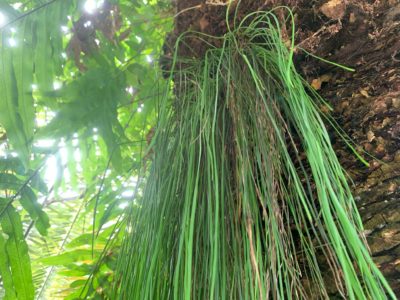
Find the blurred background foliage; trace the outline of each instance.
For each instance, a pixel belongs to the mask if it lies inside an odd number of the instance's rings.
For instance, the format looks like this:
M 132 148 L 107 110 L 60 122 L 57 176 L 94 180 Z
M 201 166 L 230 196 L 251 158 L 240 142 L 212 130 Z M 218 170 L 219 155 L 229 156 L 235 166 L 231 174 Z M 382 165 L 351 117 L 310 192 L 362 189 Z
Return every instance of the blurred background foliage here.
M 126 217 L 137 208 L 136 200 L 140 198 L 146 170 L 146 153 L 157 116 L 158 97 L 163 91 L 163 80 L 157 66 L 165 36 L 172 28 L 173 10 L 169 0 L 0 0 L 0 208 L 0 299 L 109 299 L 113 297 L 111 285 Z

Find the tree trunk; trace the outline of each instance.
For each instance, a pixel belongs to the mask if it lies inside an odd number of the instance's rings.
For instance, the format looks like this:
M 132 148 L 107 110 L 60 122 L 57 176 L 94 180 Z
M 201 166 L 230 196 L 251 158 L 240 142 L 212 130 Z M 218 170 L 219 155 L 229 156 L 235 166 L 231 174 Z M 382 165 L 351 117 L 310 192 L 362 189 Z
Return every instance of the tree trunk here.
M 242 0 L 239 5 L 238 19 L 252 11 L 271 8 L 278 5 L 287 5 L 294 10 L 296 22 L 296 44 L 319 57 L 354 68 L 356 72 L 348 72 L 306 55 L 303 51 L 297 50 L 295 60 L 298 70 L 322 95 L 334 107 L 334 116 L 339 124 L 358 146 L 358 152 L 366 151 L 371 155 L 363 154 L 371 166 L 365 167 L 339 138 L 333 139 L 339 159 L 354 181 L 354 192 L 365 227 L 365 232 L 373 257 L 394 290 L 400 297 L 400 105 L 400 2 L 396 0 L 341 0 L 319 1 L 291 0 Z M 189 29 L 202 31 L 208 34 L 221 35 L 226 31 L 225 16 L 226 6 L 222 3 L 228 1 L 180 0 L 177 4 L 177 14 L 175 31 L 167 40 L 169 45 L 173 44 L 179 34 Z M 190 48 L 180 48 L 180 55 L 202 56 L 205 50 L 194 41 Z M 235 3 L 231 8 L 233 14 L 236 7 Z
M 400 146 L 400 3 L 396 1 L 376 1 L 372 4 L 365 1 L 349 1 L 357 4 L 348 3 L 341 21 L 335 21 L 331 26 L 337 26 L 338 31 L 333 34 L 328 33 L 328 38 L 321 37 L 320 43 L 316 45 L 313 52 L 320 56 L 356 68 L 355 73 L 343 72 L 336 69 L 320 67 L 313 79 L 326 78 L 328 82 L 321 89 L 322 95 L 334 106 L 336 119 L 342 127 L 360 147 L 374 157 L 364 155 L 371 166 L 366 167 L 356 160 L 352 154 L 338 141 L 335 146 L 342 164 L 351 175 L 355 183 L 354 192 L 363 221 L 368 242 L 375 261 L 390 283 L 396 294 L 400 294 Z M 305 66 L 310 67 L 305 63 L 301 63 Z

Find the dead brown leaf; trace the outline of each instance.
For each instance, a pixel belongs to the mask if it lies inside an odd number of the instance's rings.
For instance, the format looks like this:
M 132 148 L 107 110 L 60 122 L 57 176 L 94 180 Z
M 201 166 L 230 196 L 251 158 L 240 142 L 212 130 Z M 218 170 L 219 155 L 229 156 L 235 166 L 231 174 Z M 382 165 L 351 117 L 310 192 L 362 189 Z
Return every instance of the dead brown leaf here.
M 368 141 L 371 142 L 375 139 L 375 136 L 373 132 L 372 131 L 368 131 L 367 136 Z
M 320 7 L 320 11 L 326 16 L 332 19 L 339 19 L 343 18 L 346 9 L 346 5 L 344 0 L 331 0 L 324 4 Z
M 360 90 L 361 95 L 362 95 L 367 98 L 371 98 L 370 97 L 367 91 L 363 89 Z
M 311 86 L 316 90 L 320 90 L 322 85 L 322 83 L 329 82 L 332 77 L 331 74 L 323 74 L 323 75 L 317 78 L 312 80 Z
M 322 83 L 320 79 L 321 78 L 315 78 L 317 79 L 313 79 L 311 85 L 315 90 L 320 90 Z

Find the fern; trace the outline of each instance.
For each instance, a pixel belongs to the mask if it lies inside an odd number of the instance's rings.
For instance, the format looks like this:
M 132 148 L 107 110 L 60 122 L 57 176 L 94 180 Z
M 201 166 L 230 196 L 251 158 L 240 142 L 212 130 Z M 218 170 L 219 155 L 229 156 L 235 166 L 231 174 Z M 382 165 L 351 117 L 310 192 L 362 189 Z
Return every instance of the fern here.
M 66 20 L 68 10 L 72 7 L 73 1 L 52 1 L 31 12 L 21 13 L 2 2 L 0 8 L 10 19 L 9 24 L 2 28 L 0 34 L 0 94 L 2 98 L 0 102 L 0 125 L 5 129 L 9 145 L 18 155 L 18 159 L 8 158 L 0 160 L 0 189 L 4 195 L 9 197 L 0 199 L 0 248 L 3 254 L 0 263 L 0 272 L 4 285 L 6 299 L 34 299 L 34 287 L 32 278 L 31 265 L 22 225 L 21 216 L 17 210 L 15 200 L 28 212 L 30 218 L 41 235 L 45 236 L 50 225 L 48 217 L 37 200 L 38 191 L 45 193 L 40 182 L 38 172 L 40 167 L 34 172 L 29 171 L 33 138 L 35 126 L 35 110 L 32 86 L 36 81 L 44 90 L 53 85 L 54 77 L 60 73 L 54 66 L 60 65 L 60 59 L 63 37 L 59 27 L 60 21 Z
M 4 98 L 0 103 L 0 123 L 6 130 L 10 144 L 20 156 L 24 165 L 28 167 L 34 132 L 35 111 L 32 93 L 32 86 L 36 81 L 43 91 L 52 91 L 55 76 L 60 75 L 60 67 L 56 68 L 53 66 L 61 66 L 60 59 L 62 50 L 63 36 L 59 26 L 60 22 L 67 22 L 67 15 L 74 1 L 68 0 L 66 1 L 51 1 L 49 5 L 42 6 L 40 10 L 24 15 L 19 14 L 9 6 L 2 4 L 7 7 L 6 11 L 12 11 L 15 22 L 11 21 L 6 26 L 1 28 L 0 38 L 1 42 L 0 55 L 0 67 L 2 71 L 0 75 L 0 93 Z

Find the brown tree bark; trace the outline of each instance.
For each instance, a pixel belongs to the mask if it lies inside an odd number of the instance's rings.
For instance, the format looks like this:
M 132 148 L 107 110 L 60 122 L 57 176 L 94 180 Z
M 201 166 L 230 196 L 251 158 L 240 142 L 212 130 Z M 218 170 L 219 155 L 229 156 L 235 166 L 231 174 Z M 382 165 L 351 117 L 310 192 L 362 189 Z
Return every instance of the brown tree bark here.
M 298 70 L 323 96 L 334 108 L 334 115 L 337 121 L 358 146 L 358 150 L 367 152 L 372 156 L 364 155 L 370 166 L 363 165 L 340 139 L 333 137 L 335 148 L 342 164 L 354 180 L 354 192 L 365 227 L 365 232 L 373 257 L 395 291 L 400 297 L 400 0 L 325 0 L 321 1 L 289 0 L 241 0 L 238 18 L 252 11 L 271 8 L 278 5 L 287 5 L 294 10 L 296 19 L 296 44 L 318 56 L 354 68 L 356 72 L 349 72 L 317 60 L 298 51 L 295 59 Z M 179 34 L 189 29 L 201 31 L 219 36 L 226 31 L 224 1 L 198 0 L 179 0 L 177 4 L 177 13 L 175 32 L 168 40 L 171 45 Z M 190 48 L 180 49 L 182 55 L 201 56 L 204 52 L 200 44 L 192 44 Z
M 319 44 L 314 43 L 313 52 L 322 57 L 328 57 L 330 60 L 354 67 L 356 71 L 352 73 L 327 68 L 323 66 L 315 69 L 314 79 L 324 76 L 328 81 L 321 89 L 322 95 L 334 106 L 336 119 L 358 146 L 375 157 L 366 157 L 371 167 L 364 167 L 339 141 L 336 145 L 337 152 L 343 165 L 351 175 L 354 181 L 354 192 L 364 224 L 368 242 L 374 259 L 398 296 L 400 296 L 400 3 L 396 1 L 348 1 L 345 6 L 342 19 L 334 21 L 331 26 L 337 26 L 338 30 L 332 34 L 327 32 L 327 39 L 321 34 Z M 310 69 L 309 64 L 301 63 Z

